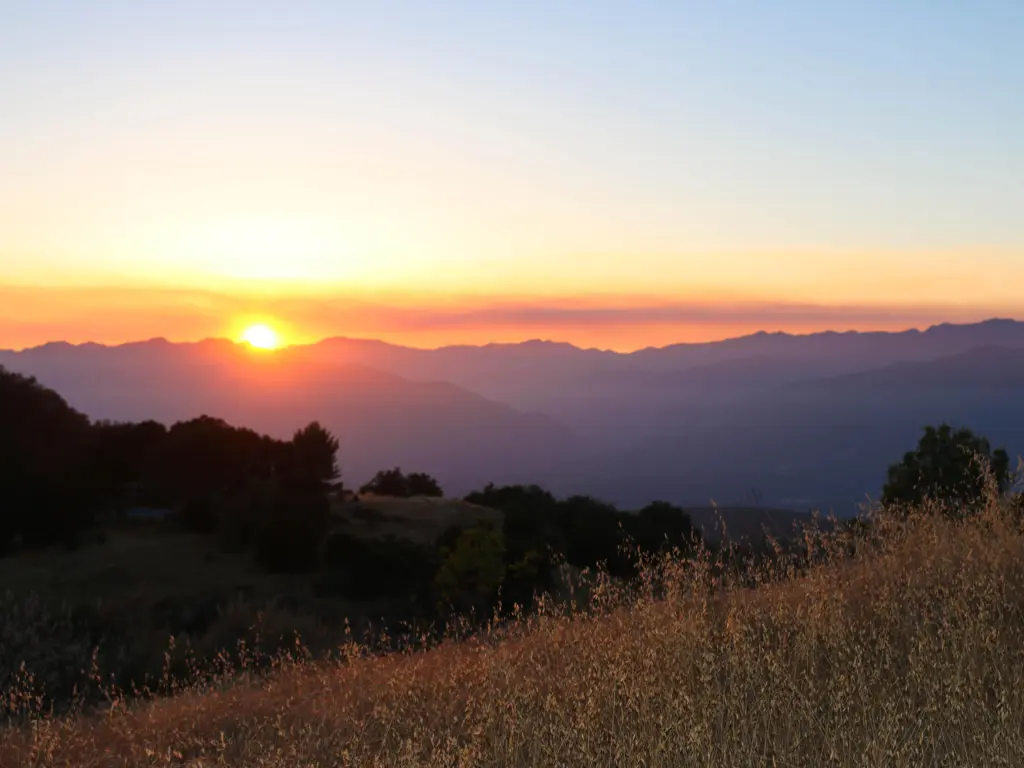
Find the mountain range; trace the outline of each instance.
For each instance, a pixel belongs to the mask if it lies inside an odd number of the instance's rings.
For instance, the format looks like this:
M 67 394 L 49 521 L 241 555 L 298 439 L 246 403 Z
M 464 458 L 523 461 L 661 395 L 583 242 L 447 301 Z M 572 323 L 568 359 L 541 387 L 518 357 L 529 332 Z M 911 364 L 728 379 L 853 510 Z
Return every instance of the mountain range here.
M 587 493 L 630 507 L 658 498 L 693 506 L 759 504 L 796 509 L 830 509 L 843 516 L 855 511 L 857 502 L 879 493 L 888 466 L 914 445 L 923 425 L 946 421 L 976 429 L 1016 457 L 1024 446 L 1024 322 L 998 319 L 967 325 L 941 324 L 921 331 L 794 334 L 764 332 L 718 342 L 678 345 L 621 353 L 543 341 L 419 350 L 370 340 L 336 338 L 266 354 L 221 339 L 177 345 L 162 339 L 113 346 L 55 343 L 21 351 L 0 351 L 0 366 L 35 376 L 93 419 L 173 421 L 207 414 L 282 437 L 315 418 L 339 436 L 343 471 L 350 486 L 362 483 L 378 469 L 397 465 L 435 475 L 450 494 L 460 494 L 489 482 L 538 482 L 558 493 Z

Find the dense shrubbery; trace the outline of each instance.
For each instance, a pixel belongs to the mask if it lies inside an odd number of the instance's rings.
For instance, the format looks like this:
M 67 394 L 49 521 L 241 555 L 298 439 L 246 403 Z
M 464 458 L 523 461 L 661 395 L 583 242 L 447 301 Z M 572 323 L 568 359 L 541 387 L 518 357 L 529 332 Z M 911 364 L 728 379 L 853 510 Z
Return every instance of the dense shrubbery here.
M 612 575 L 628 578 L 635 575 L 638 555 L 656 553 L 671 547 L 684 552 L 691 551 L 699 538 L 685 510 L 665 502 L 654 502 L 637 513 L 621 511 L 611 505 L 586 496 L 574 496 L 560 501 L 538 486 L 515 486 L 497 487 L 489 485 L 482 490 L 465 496 L 466 501 L 500 510 L 505 515 L 504 530 L 506 542 L 514 562 L 529 557 L 553 562 L 552 555 L 558 555 L 571 565 L 581 568 L 593 568 L 603 564 Z

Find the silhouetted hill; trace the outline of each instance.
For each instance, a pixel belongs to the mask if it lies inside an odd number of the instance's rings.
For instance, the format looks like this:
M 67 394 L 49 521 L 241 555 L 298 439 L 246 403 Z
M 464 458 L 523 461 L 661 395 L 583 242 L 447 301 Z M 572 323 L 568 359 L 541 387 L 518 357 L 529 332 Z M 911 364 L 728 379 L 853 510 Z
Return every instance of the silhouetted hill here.
M 221 340 L 179 345 L 155 340 L 113 347 L 50 345 L 18 353 L 0 353 L 0 365 L 36 376 L 44 384 L 66 394 L 72 405 L 93 418 L 116 420 L 158 419 L 167 423 L 208 414 L 276 436 L 287 436 L 310 420 L 320 420 L 341 439 L 339 456 L 345 477 L 352 483 L 362 483 L 378 470 L 395 464 L 434 474 L 451 493 L 464 493 L 487 482 L 539 482 L 558 458 L 580 449 L 571 432 L 547 416 L 523 413 L 446 382 L 413 382 L 357 363 L 335 364 L 313 361 L 287 350 L 268 356 Z
M 984 346 L 1024 347 L 1024 322 L 1008 319 L 993 319 L 973 324 L 939 324 L 923 330 L 911 329 L 900 332 L 886 332 L 830 331 L 807 334 L 772 333 L 764 332 L 718 342 L 672 345 L 664 348 L 639 350 L 631 355 L 647 367 L 693 367 L 759 355 L 793 359 L 817 360 L 820 364 L 842 359 L 851 371 L 903 361 L 923 361 Z
M 825 332 L 802 335 L 764 332 L 716 342 L 679 344 L 627 353 L 578 348 L 573 345 L 533 340 L 524 343 L 442 347 L 431 351 L 367 341 L 334 338 L 306 348 L 304 353 L 319 359 L 359 362 L 417 381 L 446 380 L 517 408 L 548 413 L 575 430 L 598 440 L 631 441 L 661 427 L 683 428 L 713 405 L 729 406 L 771 386 L 866 371 L 901 362 L 923 362 L 985 346 L 1024 348 L 1024 322 L 996 319 L 974 324 L 940 324 L 927 329 L 898 332 Z

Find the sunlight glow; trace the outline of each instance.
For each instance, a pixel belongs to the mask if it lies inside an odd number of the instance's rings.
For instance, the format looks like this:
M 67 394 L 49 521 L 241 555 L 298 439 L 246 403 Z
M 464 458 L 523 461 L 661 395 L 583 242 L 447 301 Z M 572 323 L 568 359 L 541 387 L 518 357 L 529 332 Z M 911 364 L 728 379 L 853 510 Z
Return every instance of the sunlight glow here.
M 248 327 L 242 335 L 241 340 L 258 349 L 271 350 L 278 348 L 280 344 L 277 333 L 267 325 L 260 324 Z

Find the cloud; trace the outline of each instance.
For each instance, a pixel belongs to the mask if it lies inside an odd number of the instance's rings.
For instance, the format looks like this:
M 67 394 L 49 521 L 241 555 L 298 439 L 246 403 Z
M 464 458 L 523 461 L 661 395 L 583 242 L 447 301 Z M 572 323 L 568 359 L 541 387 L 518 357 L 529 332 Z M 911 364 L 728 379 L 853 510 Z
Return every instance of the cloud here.
M 819 325 L 835 329 L 908 325 L 987 317 L 996 309 L 987 307 L 838 305 L 761 301 L 733 301 L 729 302 L 689 301 L 669 302 L 640 298 L 626 304 L 614 298 L 566 298 L 540 302 L 467 299 L 465 306 L 404 306 L 392 304 L 351 304 L 343 300 L 314 302 L 290 301 L 280 305 L 281 309 L 311 322 L 371 325 L 383 331 L 410 331 L 424 329 L 507 328 L 556 331 L 560 329 L 590 326 L 643 327 L 664 325 L 699 326 L 757 325 L 767 330 Z

